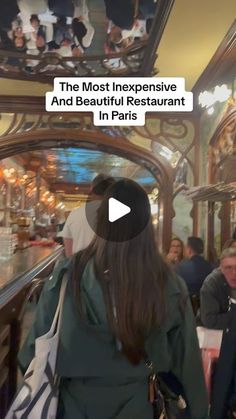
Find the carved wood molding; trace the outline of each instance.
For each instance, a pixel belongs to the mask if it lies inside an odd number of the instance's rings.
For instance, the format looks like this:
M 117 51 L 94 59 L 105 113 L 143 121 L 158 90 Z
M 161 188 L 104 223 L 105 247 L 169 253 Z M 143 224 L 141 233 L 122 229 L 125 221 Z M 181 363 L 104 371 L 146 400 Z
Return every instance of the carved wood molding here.
M 81 148 L 86 148 L 99 150 L 124 157 L 150 170 L 153 175 L 162 182 L 173 181 L 173 173 L 172 168 L 167 165 L 165 159 L 161 156 L 156 156 L 152 153 L 127 141 L 124 137 L 118 137 L 114 138 L 102 133 L 87 132 L 68 128 L 62 128 L 53 130 L 45 129 L 39 129 L 27 132 L 13 134 L 8 135 L 2 138 L 0 144 L 0 158 L 2 159 L 20 153 L 27 151 L 43 149 L 55 147 L 65 147 L 78 146 Z
M 166 25 L 171 11 L 174 4 L 175 0 L 165 0 L 157 2 L 157 6 L 156 15 L 152 27 L 151 33 L 149 37 L 148 46 L 145 51 L 141 67 L 140 72 L 143 76 L 147 76 L 152 73 L 154 64 L 157 57 L 157 50 L 159 45 Z
M 46 113 L 45 106 L 45 96 L 15 96 L 1 95 L 0 98 L 0 113 L 25 113 L 23 114 L 30 113 Z
M 236 71 L 236 62 L 235 58 L 236 54 L 236 21 L 235 19 L 226 35 L 207 66 L 195 84 L 192 90 L 195 96 L 198 97 L 199 93 L 212 87 L 219 81 L 221 81 L 226 77 L 235 77 Z
M 226 113 L 218 125 L 209 143 L 212 147 L 214 147 L 219 137 L 222 133 L 226 126 L 227 126 L 236 119 L 236 103 L 235 101 L 235 105 L 230 105 Z
M 164 248 L 167 249 L 171 236 L 172 227 L 171 220 L 174 171 L 162 156 L 156 156 L 151 152 L 129 142 L 123 137 L 119 137 L 113 138 L 102 133 L 81 131 L 77 129 L 56 129 L 52 130 L 48 129 L 37 129 L 32 131 L 17 133 L 3 137 L 0 142 L 0 159 L 26 151 L 37 150 L 55 147 L 71 147 L 76 146 L 81 148 L 98 150 L 124 157 L 149 170 L 157 180 L 161 191 L 160 198 L 163 203 L 163 232 L 162 239 Z
M 45 100 L 45 96 L 24 96 L 20 95 L 18 96 L 4 95 L 0 95 L 0 112 L 19 113 L 30 113 L 28 114 L 37 113 L 41 113 L 50 114 L 46 110 Z M 199 120 L 198 115 L 194 112 L 157 112 L 146 112 L 146 119 L 160 118 L 177 119 L 183 119 L 188 120 L 192 122 Z M 78 112 L 68 112 L 69 115 L 73 114 L 78 115 L 91 115 L 91 113 L 87 112 L 80 113 Z M 52 115 L 57 113 L 51 112 Z

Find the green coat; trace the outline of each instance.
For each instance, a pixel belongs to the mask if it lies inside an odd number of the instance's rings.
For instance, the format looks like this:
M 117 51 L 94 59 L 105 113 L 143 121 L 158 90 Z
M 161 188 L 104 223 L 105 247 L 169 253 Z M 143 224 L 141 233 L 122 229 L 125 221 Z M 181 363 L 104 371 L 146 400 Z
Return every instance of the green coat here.
M 86 266 L 81 283 L 81 295 L 87 315 L 88 321 L 82 320 L 77 309 L 69 285 L 66 292 L 62 320 L 61 335 L 57 366 L 58 372 L 61 377 L 60 400 L 64 412 L 59 417 L 65 419 L 153 419 L 152 409 L 148 400 L 148 376 L 149 372 L 144 362 L 137 366 L 133 366 L 117 349 L 117 343 L 109 329 L 102 292 L 94 273 L 92 259 Z M 167 280 L 166 288 L 167 310 L 167 318 L 161 329 L 151 336 L 146 343 L 146 350 L 150 359 L 153 363 L 156 371 L 172 371 L 183 385 L 191 412 L 191 419 L 206 419 L 208 407 L 200 354 L 195 329 L 195 324 L 189 299 L 184 311 L 179 307 L 180 296 L 187 298 L 187 290 L 182 280 L 176 276 Z M 57 305 L 62 276 L 69 263 L 67 259 L 59 264 L 45 284 L 37 309 L 35 322 L 19 355 L 19 360 L 22 370 L 25 371 L 34 355 L 34 344 L 35 338 L 45 333 L 49 330 Z

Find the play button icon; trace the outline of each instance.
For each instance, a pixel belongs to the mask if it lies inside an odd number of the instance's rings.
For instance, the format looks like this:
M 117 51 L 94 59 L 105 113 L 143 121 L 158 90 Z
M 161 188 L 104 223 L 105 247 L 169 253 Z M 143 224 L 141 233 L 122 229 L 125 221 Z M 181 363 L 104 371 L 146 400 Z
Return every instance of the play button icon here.
M 109 201 L 108 218 L 110 222 L 114 222 L 119 219 L 123 217 L 131 212 L 131 208 L 114 198 L 109 198 Z
M 103 196 L 99 199 L 91 193 L 88 197 L 85 208 L 87 221 L 90 227 L 94 232 L 96 236 L 111 242 L 123 242 L 131 240 L 140 234 L 146 227 L 151 220 L 150 204 L 147 193 L 145 191 L 140 185 L 132 180 L 125 178 L 116 178 L 114 182 L 107 188 Z

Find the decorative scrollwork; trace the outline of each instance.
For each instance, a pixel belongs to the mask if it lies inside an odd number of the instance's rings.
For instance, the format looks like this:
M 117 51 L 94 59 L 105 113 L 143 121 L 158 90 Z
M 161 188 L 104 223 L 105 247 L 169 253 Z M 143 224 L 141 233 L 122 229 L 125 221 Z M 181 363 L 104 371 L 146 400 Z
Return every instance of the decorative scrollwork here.
M 75 57 L 69 56 L 63 57 L 55 52 L 48 52 L 37 55 L 33 55 L 15 51 L 0 50 L 0 76 L 5 77 L 27 80 L 32 80 L 51 83 L 55 76 L 71 76 L 88 77 L 95 76 L 100 77 L 109 76 L 132 75 L 140 75 L 140 71 L 147 41 L 140 41 L 124 51 L 117 53 L 94 56 L 87 56 Z

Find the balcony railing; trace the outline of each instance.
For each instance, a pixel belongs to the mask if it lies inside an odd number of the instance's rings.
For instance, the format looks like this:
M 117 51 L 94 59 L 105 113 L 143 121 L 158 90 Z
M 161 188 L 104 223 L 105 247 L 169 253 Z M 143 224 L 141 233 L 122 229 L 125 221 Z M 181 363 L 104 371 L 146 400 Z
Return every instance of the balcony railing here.
M 62 56 L 55 52 L 46 52 L 35 55 L 31 55 L 24 52 L 2 49 L 0 49 L 0 77 L 2 77 L 51 83 L 55 76 L 101 77 L 114 76 L 148 76 L 156 74 L 158 71 L 154 66 L 157 56 L 157 49 L 171 10 L 174 0 L 158 0 L 156 13 L 152 23 L 152 27 L 147 40 L 143 41 L 136 41 L 129 47 L 122 51 L 108 54 L 93 55 L 85 54 L 79 57 L 67 56 Z

